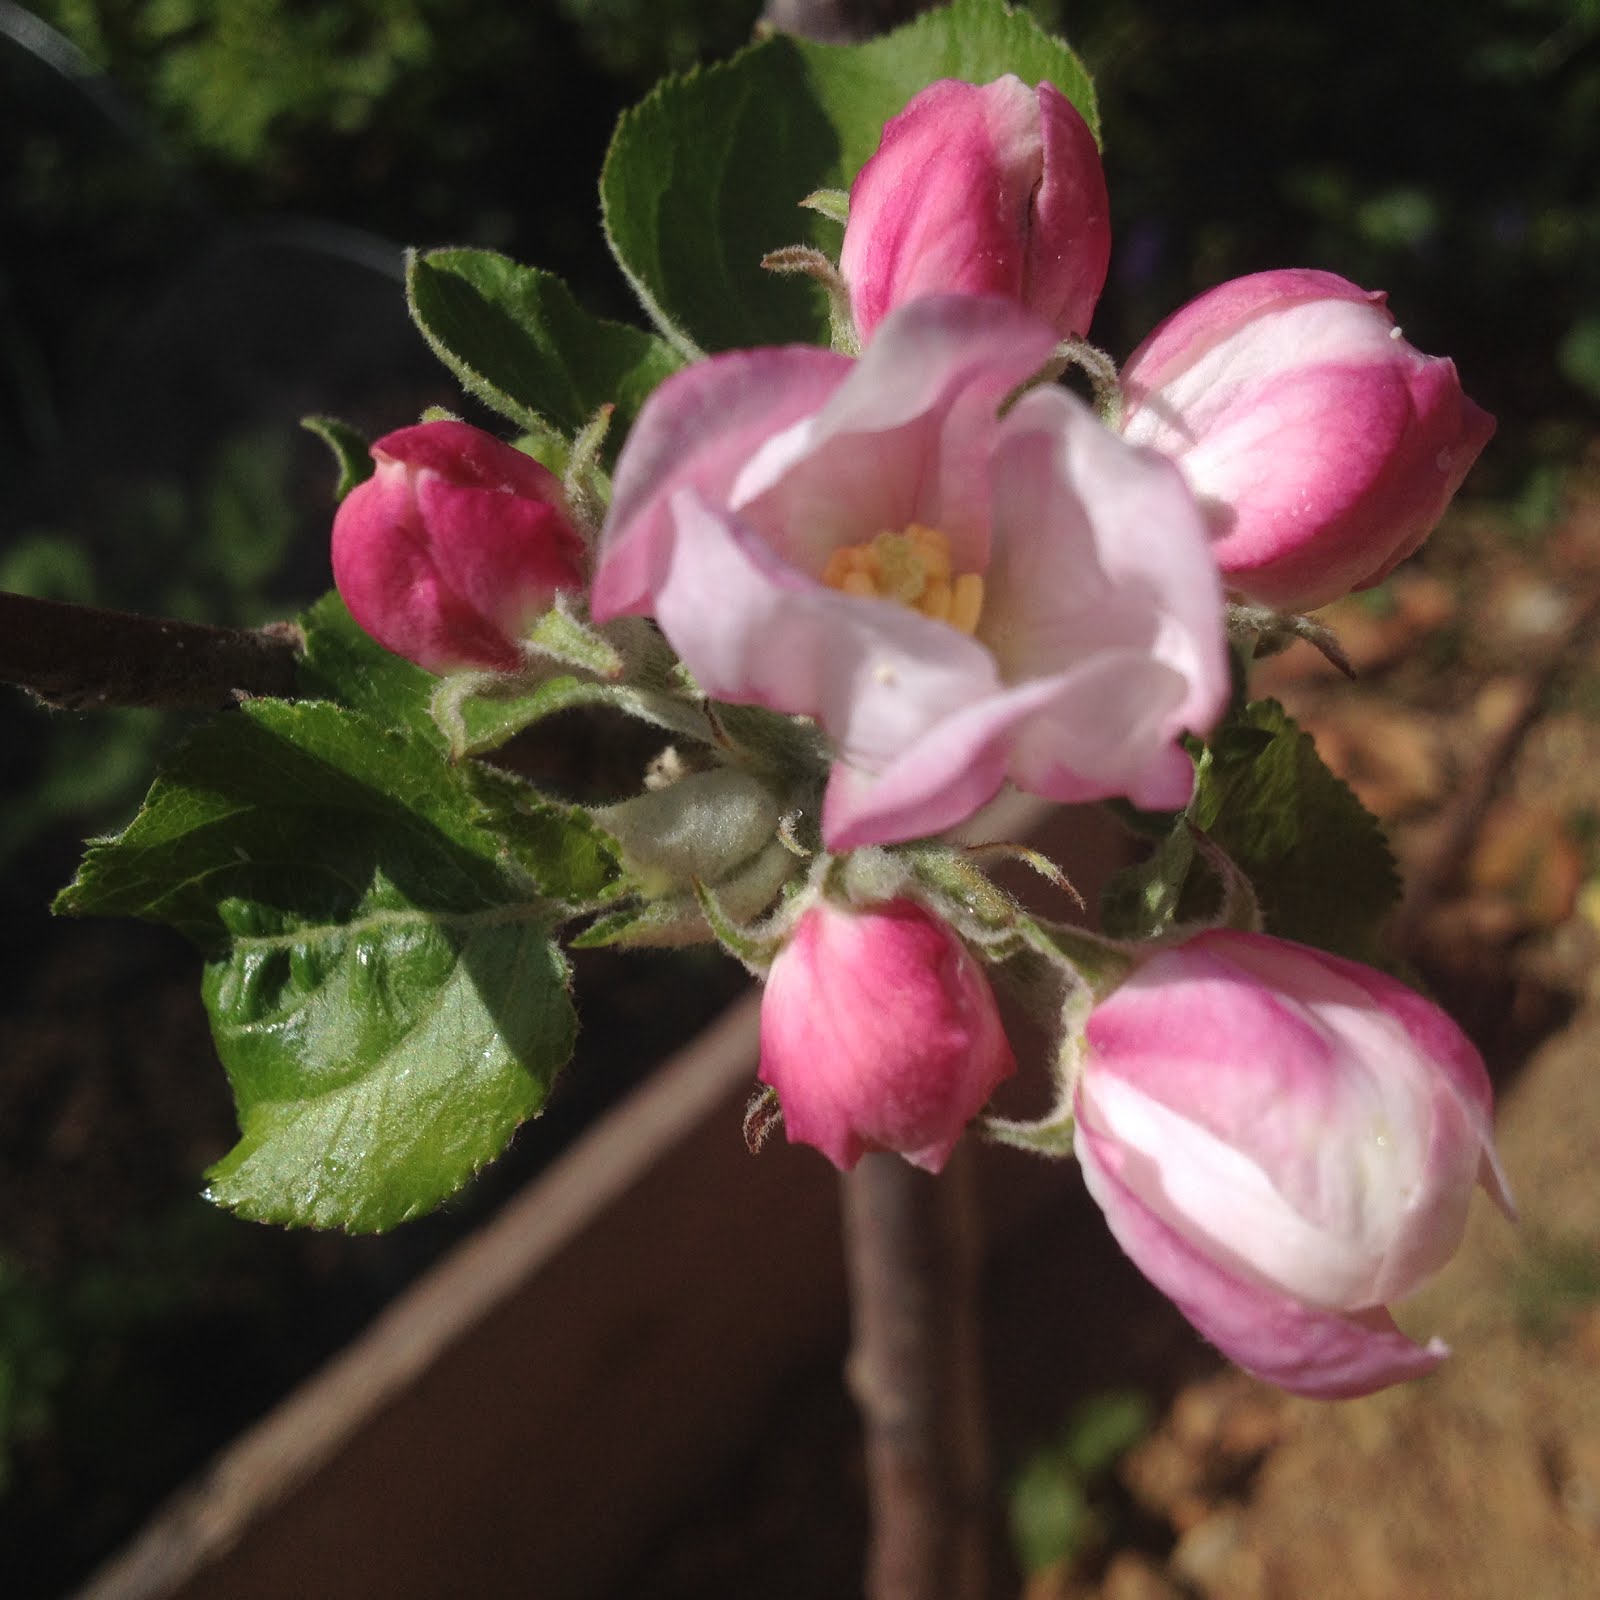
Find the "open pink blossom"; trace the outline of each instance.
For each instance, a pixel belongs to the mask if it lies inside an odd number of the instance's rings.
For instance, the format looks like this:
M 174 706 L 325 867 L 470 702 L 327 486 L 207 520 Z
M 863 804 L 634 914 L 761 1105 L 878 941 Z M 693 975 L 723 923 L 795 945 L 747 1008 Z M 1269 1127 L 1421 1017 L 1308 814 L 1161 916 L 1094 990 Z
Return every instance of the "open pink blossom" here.
M 1010 780 L 1031 793 L 1073 802 L 1123 794 L 1144 807 L 1181 807 L 1191 793 L 1192 763 L 1176 741 L 1185 730 L 1207 731 L 1225 703 L 1227 681 L 1220 587 L 1199 509 L 1169 461 L 1120 441 L 1064 388 L 1034 387 L 1001 417 L 1000 404 L 1054 349 L 1055 332 L 1022 308 L 991 297 L 945 296 L 911 302 L 885 320 L 859 362 L 811 346 L 727 352 L 675 373 L 648 400 L 620 457 L 591 600 L 595 617 L 653 614 L 702 689 L 714 698 L 814 717 L 836 745 L 822 825 L 830 850 L 928 835 L 961 822 Z
M 1326 1399 L 1362 1394 L 1433 1369 L 1449 1352 L 1438 1339 L 1419 1346 L 1399 1331 L 1385 1306 L 1415 1289 L 1450 1258 L 1461 1241 L 1472 1189 L 1480 1181 L 1508 1211 L 1510 1203 L 1492 1146 L 1490 1085 L 1479 1054 L 1447 1016 L 1405 986 L 1365 966 L 1276 938 L 1218 930 L 1154 955 L 1092 1013 L 1076 1100 L 1077 1152 L 1088 1185 L 1123 1249 L 1199 1330 L 1245 1370 L 1292 1391 Z
M 396 430 L 371 445 L 376 470 L 341 501 L 332 530 L 332 560 L 335 583 L 357 624 L 386 648 L 435 673 L 468 666 L 509 672 L 521 664 L 520 637 L 562 589 L 581 588 L 584 546 L 568 517 L 561 484 L 548 470 L 522 452 L 463 422 L 440 420 Z
M 814 1145 L 841 1169 L 849 1169 L 867 1151 L 897 1151 L 916 1166 L 938 1172 L 965 1128 L 1015 1066 L 988 979 L 950 926 L 910 900 L 897 900 L 861 909 L 820 900 L 802 915 L 771 969 L 761 1005 L 761 1081 L 777 1091 L 789 1140 Z
M 1286 610 L 1304 611 L 1379 581 L 1425 540 L 1494 430 L 1494 420 L 1464 395 L 1453 362 L 1424 355 L 1404 340 L 1380 293 L 1365 291 L 1332 273 L 1283 269 L 1234 280 L 1198 297 L 1159 325 L 1131 356 L 1123 371 L 1125 438 L 1161 449 L 1176 460 L 1213 521 L 1215 556 L 1230 586 L 1247 597 Z
M 922 295 L 953 292 L 1001 294 L 1027 304 L 1063 336 L 1086 333 L 1106 277 L 1110 248 L 1109 204 L 1095 136 L 1071 102 L 1049 81 L 1032 89 L 1010 74 L 984 86 L 944 79 L 919 92 L 886 126 L 879 147 L 853 183 L 840 263 L 858 332 L 864 340 L 895 306 Z

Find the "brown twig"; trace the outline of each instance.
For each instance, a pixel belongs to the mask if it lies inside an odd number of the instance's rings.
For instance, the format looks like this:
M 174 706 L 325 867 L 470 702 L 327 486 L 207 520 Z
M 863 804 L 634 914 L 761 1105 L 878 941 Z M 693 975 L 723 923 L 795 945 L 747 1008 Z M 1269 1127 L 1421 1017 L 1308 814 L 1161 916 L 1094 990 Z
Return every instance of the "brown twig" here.
M 979 1257 L 970 1155 L 959 1147 L 939 1178 L 930 1177 L 894 1155 L 869 1155 L 842 1181 L 851 1296 L 853 1340 L 847 1375 L 864 1424 L 872 1522 L 866 1589 L 869 1600 L 984 1600 L 987 1583 L 987 1445 L 976 1306 Z
M 243 695 L 289 696 L 295 692 L 295 665 L 301 637 L 293 625 L 277 624 L 258 630 L 221 628 L 0 592 L 0 681 L 21 686 L 52 707 L 63 709 L 119 707 L 221 708 Z
M 984 1600 L 987 1588 L 988 1447 L 977 1316 L 978 1242 L 970 1155 L 959 1147 L 937 1180 L 892 1155 L 866 1155 L 842 1181 L 852 1320 L 848 1380 L 863 1420 L 872 1528 L 865 1592 L 869 1600 Z M 936 0 L 768 0 L 756 32 L 787 32 L 830 43 L 864 40 L 914 17 Z
M 1460 879 L 1481 826 L 1502 781 L 1541 716 L 1549 695 L 1600 621 L 1600 589 L 1580 604 L 1544 659 L 1523 679 L 1512 713 L 1483 754 L 1469 780 L 1458 789 L 1443 818 L 1431 849 L 1409 879 L 1405 899 L 1389 925 L 1388 942 L 1397 955 L 1414 956 L 1433 912 Z

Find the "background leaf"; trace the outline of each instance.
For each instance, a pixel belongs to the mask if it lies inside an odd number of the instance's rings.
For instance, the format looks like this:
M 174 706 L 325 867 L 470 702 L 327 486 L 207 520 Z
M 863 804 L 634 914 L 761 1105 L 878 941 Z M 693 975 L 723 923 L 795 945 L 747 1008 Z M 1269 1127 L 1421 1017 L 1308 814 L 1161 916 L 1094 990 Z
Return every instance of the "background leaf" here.
M 786 245 L 806 242 L 837 256 L 840 226 L 799 203 L 817 189 L 845 189 L 879 143 L 884 123 L 924 86 L 945 76 L 983 83 L 1012 71 L 1029 83 L 1052 80 L 1096 126 L 1093 89 L 1077 55 L 1026 16 L 992 0 L 960 0 L 862 46 L 822 45 L 778 35 L 729 61 L 665 82 L 620 120 L 602 176 L 601 190 L 607 233 L 614 254 L 653 320 L 684 354 L 751 344 L 828 340 L 828 316 L 824 293 L 811 282 L 768 275 L 758 266 L 763 254 Z
M 450 767 L 435 746 L 330 703 L 256 702 L 204 726 L 158 779 L 141 813 L 120 838 L 95 843 L 57 909 L 167 921 L 193 937 L 209 955 L 204 989 L 217 1045 L 234 1091 L 242 1138 L 210 1174 L 209 1197 L 255 1220 L 366 1231 L 386 1228 L 437 1205 L 505 1146 L 517 1124 L 540 1109 L 576 1032 L 563 957 L 549 933 L 564 904 L 600 892 L 616 873 L 604 839 L 581 814 L 543 802 L 512 778 Z M 505 845 L 486 821 L 509 827 Z
M 407 271 L 407 301 L 422 335 L 469 392 L 522 427 L 541 433 L 552 429 L 569 436 L 581 430 L 604 404 L 616 405 L 608 441 L 612 457 L 648 393 L 681 363 L 681 357 L 653 333 L 586 313 L 558 277 L 486 250 L 443 249 L 409 255 Z
M 1153 938 L 1177 923 L 1214 916 L 1217 900 L 1215 877 L 1200 862 L 1189 833 L 1190 823 L 1206 832 L 1238 866 L 1256 890 L 1267 932 L 1380 966 L 1388 961 L 1381 942 L 1382 926 L 1399 899 L 1400 882 L 1383 828 L 1343 781 L 1323 763 L 1312 740 L 1275 701 L 1262 700 L 1240 709 L 1218 730 L 1200 760 L 1194 797 L 1187 813 L 1143 862 L 1114 876 L 1101 903 L 1105 930 L 1119 938 Z
M 1238 865 L 1256 889 L 1268 932 L 1373 964 L 1384 964 L 1381 928 L 1398 901 L 1400 884 L 1392 854 L 1380 823 L 1321 759 L 1310 736 L 1300 729 L 1275 700 L 1251 703 L 1213 739 L 1202 765 L 1193 818 Z

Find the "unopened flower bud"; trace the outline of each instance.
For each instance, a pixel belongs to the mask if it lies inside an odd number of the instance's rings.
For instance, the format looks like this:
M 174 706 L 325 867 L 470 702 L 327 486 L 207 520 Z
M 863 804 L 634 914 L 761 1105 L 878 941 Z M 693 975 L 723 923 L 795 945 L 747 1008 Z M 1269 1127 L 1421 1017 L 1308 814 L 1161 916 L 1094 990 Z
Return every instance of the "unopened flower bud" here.
M 1165 320 L 1131 356 L 1122 373 L 1124 437 L 1163 450 L 1177 462 L 1212 522 L 1214 555 L 1227 583 L 1246 597 L 1285 611 L 1306 611 L 1379 581 L 1426 539 L 1492 433 L 1495 421 L 1464 395 L 1453 362 L 1424 355 L 1404 340 L 1380 293 L 1368 292 L 1329 272 L 1284 269 L 1233 280 L 1197 298 Z
M 920 296 L 953 292 L 995 294 L 1023 302 L 1064 336 L 1086 333 L 1105 280 L 1110 248 L 1109 211 L 1104 176 L 1094 135 L 1071 102 L 1048 81 L 1033 89 L 1008 75 L 984 86 L 946 79 L 928 86 L 886 125 L 880 146 L 854 180 L 840 264 L 858 333 L 864 339 L 893 307 Z
M 1085 1059 L 1076 1093 L 1077 1152 L 1088 1187 L 1125 1252 L 1202 1333 L 1245 1370 L 1293 1392 L 1326 1399 L 1362 1394 L 1429 1371 L 1449 1353 L 1441 1341 L 1415 1344 L 1397 1328 L 1385 1306 L 1417 1289 L 1461 1244 L 1472 1189 L 1480 1181 L 1507 1210 L 1510 1205 L 1492 1146 L 1490 1085 L 1480 1056 L 1451 1020 L 1411 990 L 1373 969 L 1299 945 L 1256 934 L 1216 931 L 1150 957 L 1089 1017 Z
M 626 867 L 650 895 L 686 888 L 695 882 L 714 888 L 774 839 L 779 819 L 779 805 L 771 789 L 754 776 L 732 768 L 719 768 L 711 771 L 687 774 L 664 786 L 595 812 L 596 820 L 621 843 Z
M 548 470 L 520 451 L 465 423 L 442 420 L 399 429 L 372 444 L 375 472 L 346 496 L 335 517 L 332 540 L 334 582 L 356 622 L 384 647 L 435 673 L 469 666 L 509 672 L 521 664 L 520 638 L 560 591 L 581 588 L 584 547 L 568 516 L 560 483 Z
M 979 964 L 948 925 L 908 899 L 861 909 L 820 900 L 803 914 L 771 968 L 762 1002 L 760 1079 L 777 1091 L 789 1140 L 812 1145 L 846 1171 L 868 1151 L 897 1151 L 916 1166 L 937 1172 L 964 1130 L 1015 1066 L 988 980 Z

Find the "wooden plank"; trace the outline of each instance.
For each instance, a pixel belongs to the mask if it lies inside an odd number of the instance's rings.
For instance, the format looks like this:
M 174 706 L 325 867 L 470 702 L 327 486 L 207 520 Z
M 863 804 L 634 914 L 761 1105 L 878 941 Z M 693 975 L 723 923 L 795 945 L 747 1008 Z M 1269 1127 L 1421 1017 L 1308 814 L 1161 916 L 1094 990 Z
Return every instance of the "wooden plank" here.
M 776 1144 L 756 1160 L 743 1147 L 739 1123 L 756 1067 L 756 1000 L 737 1005 L 474 1236 L 406 1293 L 339 1357 L 239 1441 L 82 1592 L 82 1600 L 280 1600 L 297 1594 L 399 1600 L 455 1594 L 556 1597 L 590 1594 L 635 1551 L 631 1531 L 654 1529 L 685 1486 L 721 1459 L 784 1376 L 783 1353 L 836 1335 L 842 1301 L 833 1176 L 811 1153 Z

